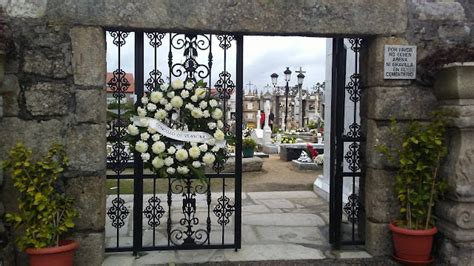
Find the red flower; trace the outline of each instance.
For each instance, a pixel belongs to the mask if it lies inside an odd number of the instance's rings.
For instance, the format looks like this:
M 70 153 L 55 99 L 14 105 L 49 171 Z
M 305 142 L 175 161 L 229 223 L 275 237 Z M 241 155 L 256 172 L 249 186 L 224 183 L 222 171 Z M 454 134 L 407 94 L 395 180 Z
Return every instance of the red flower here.
M 310 143 L 307 143 L 307 148 L 309 152 L 312 159 L 314 159 L 317 155 L 318 157 L 318 154 L 317 149 L 316 151 Z

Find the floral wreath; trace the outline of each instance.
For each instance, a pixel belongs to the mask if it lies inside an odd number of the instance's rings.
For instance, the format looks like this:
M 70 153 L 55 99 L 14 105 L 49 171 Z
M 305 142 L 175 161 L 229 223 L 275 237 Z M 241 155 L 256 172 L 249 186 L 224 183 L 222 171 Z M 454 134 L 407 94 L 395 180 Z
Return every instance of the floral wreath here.
M 226 158 L 226 151 L 224 125 L 222 121 L 223 113 L 218 99 L 212 97 L 206 88 L 206 83 L 200 81 L 196 83 L 191 81 L 185 83 L 180 80 L 174 80 L 171 85 L 165 84 L 160 85 L 151 92 L 146 92 L 140 100 L 143 107 L 137 107 L 135 115 L 132 119 L 132 123 L 128 126 L 127 131 L 131 137 L 130 144 L 140 154 L 144 164 L 160 177 L 170 177 L 181 178 L 188 177 L 192 174 L 200 178 L 204 178 L 205 167 L 218 164 L 222 166 Z

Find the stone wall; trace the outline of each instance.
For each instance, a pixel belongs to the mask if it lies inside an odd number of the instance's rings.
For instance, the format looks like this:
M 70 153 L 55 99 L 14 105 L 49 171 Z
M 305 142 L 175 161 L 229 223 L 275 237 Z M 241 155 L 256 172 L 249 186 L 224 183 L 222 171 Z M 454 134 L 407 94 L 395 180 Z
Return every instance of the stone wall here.
M 52 143 L 65 144 L 70 162 L 65 174 L 66 178 L 65 183 L 67 193 L 75 198 L 80 217 L 76 219 L 76 229 L 72 237 L 80 242 L 76 260 L 79 265 L 99 265 L 103 259 L 105 212 L 105 125 L 106 104 L 104 87 L 105 73 L 105 34 L 101 28 L 75 27 L 48 24 L 41 20 L 19 19 L 10 19 L 8 23 L 9 27 L 7 34 L 7 55 L 4 80 L 0 93 L 3 99 L 3 116 L 0 120 L 0 160 L 5 159 L 6 153 L 16 142 L 22 142 L 32 149 L 37 156 L 44 154 Z M 15 196 L 10 180 L 7 175 L 1 195 L 6 211 L 15 210 Z M 23 258 L 19 257 L 18 264 L 24 264 Z
M 312 36 L 351 35 L 368 36 L 363 55 L 364 90 L 362 112 L 367 142 L 364 150 L 367 178 L 365 191 L 372 191 L 365 198 L 367 222 L 366 231 L 367 249 L 374 255 L 389 254 L 391 250 L 387 224 L 395 214 L 397 206 L 391 189 L 395 166 L 387 164 L 373 148 L 375 144 L 388 141 L 387 134 L 388 118 L 393 117 L 403 120 L 425 119 L 429 110 L 435 109 L 437 103 L 430 85 L 421 79 L 416 81 L 387 81 L 382 78 L 383 44 L 413 44 L 418 46 L 418 59 L 422 60 L 430 57 L 437 48 L 473 42 L 473 20 L 474 4 L 469 0 L 439 0 L 435 1 L 409 0 L 367 0 L 363 1 L 345 0 L 271 0 L 240 1 L 234 0 L 116 1 L 94 0 L 85 1 L 67 0 L 8 0 L 0 2 L 5 9 L 9 26 L 4 82 L 0 89 L 3 102 L 3 117 L 0 121 L 0 160 L 4 158 L 5 152 L 17 141 L 22 141 L 39 153 L 44 152 L 51 143 L 58 142 L 67 145 L 71 164 L 67 172 L 67 191 L 77 198 L 77 205 L 82 215 L 77 221 L 75 237 L 82 242 L 77 258 L 78 265 L 99 265 L 103 257 L 105 206 L 105 97 L 104 93 L 105 73 L 105 44 L 103 27 L 113 26 L 175 30 L 193 30 L 217 32 L 239 32 L 255 34 L 302 35 Z M 7 176 L 1 197 L 7 210 L 14 208 Z M 454 261 L 459 249 L 452 249 L 453 253 L 444 253 L 448 261 Z M 445 243 L 455 244 L 448 237 Z
M 397 201 L 393 192 L 393 182 L 396 171 L 396 165 L 389 164 L 373 147 L 378 144 L 397 145 L 391 142 L 388 129 L 390 118 L 397 118 L 402 126 L 412 119 L 423 120 L 428 118 L 429 112 L 439 107 L 439 102 L 434 95 L 432 83 L 435 77 L 427 76 L 428 70 L 425 63 L 431 61 L 438 50 L 459 46 L 465 47 L 474 45 L 474 35 L 471 31 L 474 25 L 474 3 L 468 0 L 450 1 L 437 0 L 431 1 L 412 0 L 407 2 L 408 18 L 407 28 L 405 33 L 387 37 L 381 36 L 369 39 L 368 46 L 363 55 L 363 66 L 365 75 L 362 111 L 363 120 L 367 141 L 363 152 L 366 164 L 366 191 L 372 191 L 372 195 L 366 194 L 365 205 L 367 218 L 366 233 L 366 249 L 373 254 L 390 254 L 392 249 L 387 224 L 396 216 L 398 208 Z M 417 45 L 418 63 L 417 81 L 383 80 L 383 48 L 384 44 L 404 44 Z M 473 253 L 474 239 L 462 242 L 454 240 L 451 231 L 444 240 L 437 242 L 438 256 L 451 264 L 468 265 L 474 258 L 465 255 Z M 437 214 L 442 217 L 453 215 L 470 224 L 474 219 L 474 215 L 462 211 L 448 212 L 442 211 Z M 473 208 L 471 203 L 454 203 L 450 198 L 441 204 L 441 210 L 447 206 L 457 209 Z M 450 149 L 450 160 L 457 160 L 459 156 L 456 149 Z M 439 225 L 443 236 L 447 231 L 441 218 Z M 462 232 L 459 226 L 451 224 L 450 227 L 456 232 Z M 456 131 L 450 131 L 449 139 L 457 139 Z M 468 116 L 467 120 L 472 121 L 474 117 Z M 445 177 L 451 173 L 445 171 Z M 472 202 L 472 198 L 463 200 Z M 456 186 L 456 181 L 450 184 Z

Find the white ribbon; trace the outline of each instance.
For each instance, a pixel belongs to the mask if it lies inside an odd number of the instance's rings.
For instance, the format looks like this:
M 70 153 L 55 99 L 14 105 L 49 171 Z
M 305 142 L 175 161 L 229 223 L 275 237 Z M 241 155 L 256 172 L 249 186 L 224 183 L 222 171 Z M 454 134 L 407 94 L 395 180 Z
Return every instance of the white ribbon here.
M 141 127 L 149 127 L 154 129 L 162 135 L 169 138 L 180 141 L 202 143 L 206 143 L 214 137 L 208 133 L 199 131 L 183 131 L 177 130 L 170 128 L 166 125 L 156 119 L 148 117 L 143 117 L 133 116 L 133 122 L 136 126 Z M 220 147 L 225 147 L 225 140 L 222 141 L 216 141 L 216 145 Z

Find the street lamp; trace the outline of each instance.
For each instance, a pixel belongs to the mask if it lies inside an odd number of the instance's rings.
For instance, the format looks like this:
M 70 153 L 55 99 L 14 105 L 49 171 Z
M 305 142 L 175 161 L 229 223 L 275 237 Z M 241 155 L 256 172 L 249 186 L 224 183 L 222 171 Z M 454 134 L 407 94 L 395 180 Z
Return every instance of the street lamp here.
M 288 111 L 288 102 L 289 86 L 289 82 L 291 78 L 291 71 L 288 66 L 284 72 L 283 71 L 286 83 L 285 92 L 285 113 L 283 129 L 286 130 L 287 121 Z M 271 77 L 272 83 L 275 87 L 277 84 L 278 74 L 274 73 L 269 77 Z

